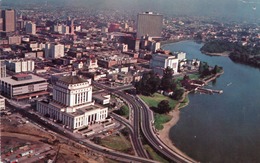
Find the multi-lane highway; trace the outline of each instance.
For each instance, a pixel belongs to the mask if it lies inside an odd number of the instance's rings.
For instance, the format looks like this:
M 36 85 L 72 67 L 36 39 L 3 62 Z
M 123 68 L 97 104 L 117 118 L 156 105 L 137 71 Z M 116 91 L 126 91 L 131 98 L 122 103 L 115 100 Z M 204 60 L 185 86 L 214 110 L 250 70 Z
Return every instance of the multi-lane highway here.
M 142 132 L 144 136 L 150 144 L 155 149 L 163 155 L 169 160 L 173 162 L 184 163 L 189 163 L 198 162 L 194 160 L 185 155 L 175 151 L 173 151 L 159 139 L 158 138 L 152 127 L 153 119 L 153 113 L 145 103 L 137 96 L 132 96 L 119 91 L 121 88 L 125 89 L 131 87 L 129 86 L 113 88 L 110 88 L 99 83 L 94 83 L 94 85 L 107 90 L 116 94 L 127 101 L 128 103 L 132 105 L 132 109 L 134 110 L 134 116 L 140 117 L 140 119 L 134 119 L 134 126 L 138 125 L 138 128 L 141 127 Z
M 137 110 L 135 110 L 139 108 L 138 107 L 134 101 L 128 101 L 130 100 L 122 97 L 124 96 L 122 96 L 124 93 L 116 90 L 123 89 L 129 88 L 128 89 L 132 87 L 132 85 L 124 86 L 113 89 L 108 88 L 102 84 L 94 82 L 92 83 L 97 87 L 104 89 L 111 92 L 111 93 L 116 92 L 117 92 L 116 95 L 117 95 L 124 99 L 124 101 L 128 102 L 128 103 L 133 110 L 133 116 L 132 114 L 133 120 L 133 125 L 132 127 L 133 131 L 132 140 L 134 148 L 138 156 L 145 158 L 149 158 L 143 146 L 142 142 L 140 138 L 140 126 L 139 128 L 140 120 L 140 116 Z M 122 118 L 121 121 L 124 121 Z

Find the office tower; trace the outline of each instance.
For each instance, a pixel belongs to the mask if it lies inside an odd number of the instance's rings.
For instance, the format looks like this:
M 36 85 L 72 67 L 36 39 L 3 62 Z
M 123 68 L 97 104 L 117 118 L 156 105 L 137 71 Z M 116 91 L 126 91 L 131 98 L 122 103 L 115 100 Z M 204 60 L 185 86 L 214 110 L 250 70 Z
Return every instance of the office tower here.
M 31 34 L 35 35 L 36 33 L 36 24 L 32 22 L 28 22 L 26 25 L 25 30 L 26 28 L 26 32 L 27 34 Z
M 139 51 L 140 45 L 140 40 L 143 36 L 147 36 L 147 35 L 151 37 L 161 37 L 162 28 L 163 20 L 163 16 L 158 14 L 154 14 L 151 12 L 143 12 L 145 13 L 138 14 L 137 19 L 137 31 L 135 45 L 135 50 L 138 51 Z
M 163 20 L 163 16 L 158 14 L 154 14 L 151 12 L 146 12 L 144 13 L 138 14 L 137 19 L 137 39 L 139 39 L 143 36 L 147 35 L 151 37 L 161 37 L 162 28 Z
M 14 32 L 16 29 L 16 15 L 15 10 L 9 9 L 5 9 L 7 10 L 0 10 L 1 14 L 0 15 L 0 25 L 3 25 L 0 28 L 0 30 L 3 29 L 3 31 L 8 32 Z

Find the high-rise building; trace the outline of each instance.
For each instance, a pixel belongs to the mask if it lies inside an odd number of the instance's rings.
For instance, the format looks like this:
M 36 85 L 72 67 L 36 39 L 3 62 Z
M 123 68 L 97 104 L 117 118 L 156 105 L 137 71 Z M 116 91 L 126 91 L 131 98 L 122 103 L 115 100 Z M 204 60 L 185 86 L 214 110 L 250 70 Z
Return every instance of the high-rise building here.
M 2 29 L 3 31 L 8 32 L 14 32 L 16 29 L 16 14 L 15 10 L 11 9 L 8 9 L 4 10 L 0 10 L 0 25 L 3 25 L 0 27 L 0 31 Z
M 147 35 L 151 37 L 161 37 L 162 28 L 163 22 L 163 16 L 158 14 L 155 14 L 151 12 L 143 12 L 145 13 L 138 14 L 137 19 L 137 33 L 136 37 L 135 50 L 138 51 L 140 46 L 140 40 L 142 36 L 147 36 Z
M 36 24 L 32 22 L 28 22 L 25 27 L 25 28 L 27 34 L 31 34 L 35 35 L 36 33 Z
M 137 19 L 137 39 L 139 39 L 143 36 L 147 35 L 151 37 L 161 37 L 162 28 L 163 22 L 163 16 L 159 14 L 155 14 L 151 12 L 146 12 L 144 13 L 138 14 Z

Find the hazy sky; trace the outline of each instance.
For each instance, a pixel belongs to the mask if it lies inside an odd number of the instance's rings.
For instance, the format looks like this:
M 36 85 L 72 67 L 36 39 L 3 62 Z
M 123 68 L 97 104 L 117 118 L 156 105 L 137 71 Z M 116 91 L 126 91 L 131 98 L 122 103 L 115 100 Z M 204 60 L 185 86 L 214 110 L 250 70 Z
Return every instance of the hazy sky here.
M 49 4 L 53 3 L 59 3 L 62 5 L 66 4 L 71 6 L 71 4 L 76 5 L 82 6 L 82 5 L 100 8 L 112 8 L 116 9 L 118 8 L 125 9 L 129 9 L 135 8 L 138 10 L 149 10 L 156 11 L 162 13 L 187 15 L 210 16 L 215 16 L 219 18 L 234 18 L 242 20 L 255 20 L 260 18 L 260 0 L 48 0 Z M 28 2 L 26 3 L 33 2 L 45 2 L 46 0 L 2 0 L 4 2 L 21 3 Z

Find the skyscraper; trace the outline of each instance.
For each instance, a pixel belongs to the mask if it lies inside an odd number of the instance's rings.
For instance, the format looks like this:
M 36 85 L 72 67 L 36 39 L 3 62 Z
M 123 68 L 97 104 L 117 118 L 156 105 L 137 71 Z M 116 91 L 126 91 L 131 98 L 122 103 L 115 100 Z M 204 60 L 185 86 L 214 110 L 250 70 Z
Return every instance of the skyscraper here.
M 151 12 L 146 12 L 144 13 L 138 14 L 137 19 L 137 39 L 139 39 L 143 36 L 148 35 L 152 37 L 161 37 L 162 28 L 163 20 L 163 16 L 158 14 L 155 14 Z
M 8 32 L 14 32 L 16 29 L 16 14 L 15 10 L 11 9 L 8 9 L 4 10 L 0 10 L 0 25 L 2 25 L 2 26 L 1 28 L 0 26 L 0 31 L 2 27 L 3 30 L 3 31 Z
M 142 36 L 146 36 L 147 35 L 151 37 L 161 37 L 162 28 L 163 20 L 163 16 L 158 14 L 155 14 L 151 12 L 146 12 L 138 14 L 137 19 L 137 32 L 135 46 L 135 50 L 138 51 L 140 46 L 140 40 Z

